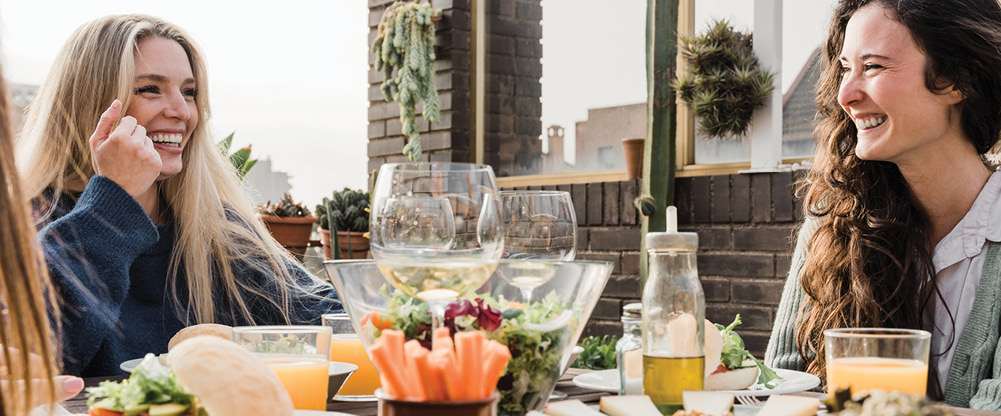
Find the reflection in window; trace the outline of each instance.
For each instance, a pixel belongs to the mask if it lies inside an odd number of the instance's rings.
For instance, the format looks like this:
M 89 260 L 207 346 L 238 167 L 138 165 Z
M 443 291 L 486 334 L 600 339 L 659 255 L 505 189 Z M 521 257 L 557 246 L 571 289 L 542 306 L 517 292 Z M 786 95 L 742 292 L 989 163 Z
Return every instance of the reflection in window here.
M 595 0 L 564 1 L 519 0 L 514 1 L 486 2 L 486 47 L 484 157 L 500 177 L 549 173 L 586 172 L 625 169 L 621 139 L 646 136 L 645 29 L 646 2 L 619 2 L 612 7 L 606 2 Z

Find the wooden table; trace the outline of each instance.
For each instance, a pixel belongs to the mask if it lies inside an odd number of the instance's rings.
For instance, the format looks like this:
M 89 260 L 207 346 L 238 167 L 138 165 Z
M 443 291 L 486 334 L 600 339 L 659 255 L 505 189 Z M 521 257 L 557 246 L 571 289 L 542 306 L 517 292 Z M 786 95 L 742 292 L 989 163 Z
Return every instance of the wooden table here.
M 597 403 L 601 396 L 609 395 L 607 393 L 581 388 L 573 384 L 572 380 L 575 376 L 590 371 L 571 368 L 561 378 L 556 389 L 567 394 L 569 399 L 576 399 L 588 403 Z M 341 412 L 361 416 L 375 416 L 377 411 L 375 402 L 336 402 L 328 405 L 327 410 Z M 87 410 L 85 393 L 62 404 L 70 413 L 79 414 L 86 414 Z M 953 408 L 954 413 L 958 416 L 1001 416 L 1001 413 L 959 408 Z M 85 386 L 96 386 L 101 380 L 121 380 L 127 376 L 114 376 L 112 377 L 85 378 Z M 803 395 L 810 395 L 815 397 L 822 396 L 818 393 L 803 393 Z

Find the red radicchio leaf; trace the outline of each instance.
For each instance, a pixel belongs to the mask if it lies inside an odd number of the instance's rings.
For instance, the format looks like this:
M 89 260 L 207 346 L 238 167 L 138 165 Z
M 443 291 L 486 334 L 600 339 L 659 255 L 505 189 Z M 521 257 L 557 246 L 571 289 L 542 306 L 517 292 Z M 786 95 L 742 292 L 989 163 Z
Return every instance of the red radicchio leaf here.
M 482 329 L 489 331 L 493 331 L 500 327 L 502 319 L 500 311 L 492 307 L 481 298 L 477 298 L 476 301 L 479 308 L 479 313 L 477 317 L 477 323 L 480 327 Z

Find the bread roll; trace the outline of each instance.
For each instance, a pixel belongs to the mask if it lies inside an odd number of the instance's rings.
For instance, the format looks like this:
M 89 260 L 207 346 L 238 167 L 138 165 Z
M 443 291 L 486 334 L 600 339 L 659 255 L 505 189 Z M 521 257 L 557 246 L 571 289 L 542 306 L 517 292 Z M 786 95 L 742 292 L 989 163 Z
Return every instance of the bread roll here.
M 170 354 L 169 361 L 178 380 L 192 394 L 199 397 L 208 414 L 215 416 L 237 415 L 246 416 L 292 416 L 294 412 L 292 401 L 278 378 L 265 364 L 250 353 L 233 342 L 216 337 L 202 335 L 180 342 Z
M 705 319 L 704 336 L 705 366 L 705 371 L 704 375 L 706 378 L 717 369 L 721 361 L 721 355 L 723 344 L 723 340 L 719 331 L 714 324 Z
M 177 332 L 170 340 L 168 344 L 168 351 L 172 350 L 175 346 L 186 339 L 201 335 L 210 335 L 222 338 L 228 340 L 232 340 L 232 327 L 218 324 L 199 324 L 184 328 Z
M 706 377 L 704 388 L 706 390 L 743 390 L 755 383 L 758 377 L 759 371 L 757 367 L 744 367 L 720 373 L 712 374 Z

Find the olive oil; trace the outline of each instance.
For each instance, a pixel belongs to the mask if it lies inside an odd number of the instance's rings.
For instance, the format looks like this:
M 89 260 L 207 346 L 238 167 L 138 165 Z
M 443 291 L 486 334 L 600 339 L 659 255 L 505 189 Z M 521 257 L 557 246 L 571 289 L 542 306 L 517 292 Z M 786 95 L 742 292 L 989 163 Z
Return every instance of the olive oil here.
M 686 390 L 703 390 L 705 357 L 670 358 L 643 355 L 643 362 L 644 375 L 643 379 L 644 394 L 648 395 L 663 414 L 670 415 L 683 408 L 682 392 Z

